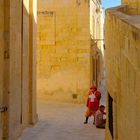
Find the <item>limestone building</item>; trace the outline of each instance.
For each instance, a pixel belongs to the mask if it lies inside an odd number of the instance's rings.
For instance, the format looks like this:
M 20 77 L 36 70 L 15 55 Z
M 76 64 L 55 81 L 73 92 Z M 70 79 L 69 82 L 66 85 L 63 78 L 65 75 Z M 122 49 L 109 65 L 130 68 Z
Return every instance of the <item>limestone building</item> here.
M 139 0 L 122 0 L 122 5 L 118 7 L 108 9 L 106 12 L 105 35 L 105 43 L 106 51 L 105 55 L 106 61 L 107 83 L 108 97 L 107 105 L 108 117 L 106 133 L 106 140 L 128 140 L 126 139 L 133 140 L 140 140 L 140 131 L 139 133 L 140 125 L 140 120 L 139 122 L 140 114 L 140 75 L 140 14 L 140 4 Z
M 37 44 L 37 87 L 38 97 L 41 98 L 52 99 L 64 101 L 83 102 L 88 89 L 91 84 L 95 83 L 100 83 L 99 81 L 100 73 L 97 73 L 97 69 L 100 68 L 100 60 L 96 60 L 100 54 L 98 50 L 102 44 L 101 41 L 96 40 L 102 38 L 101 29 L 101 17 L 102 13 L 101 6 L 101 2 L 98 0 L 51 0 L 38 0 L 38 9 Z M 96 80 L 98 77 L 98 82 Z
M 35 50 L 36 38 L 36 22 L 37 24 L 36 15 L 37 15 L 36 0 L 0 0 L 0 69 L 0 126 L 0 140 L 15 140 L 20 134 L 24 128 L 29 125 L 36 122 L 36 118 L 35 91 L 35 57 L 33 54 Z

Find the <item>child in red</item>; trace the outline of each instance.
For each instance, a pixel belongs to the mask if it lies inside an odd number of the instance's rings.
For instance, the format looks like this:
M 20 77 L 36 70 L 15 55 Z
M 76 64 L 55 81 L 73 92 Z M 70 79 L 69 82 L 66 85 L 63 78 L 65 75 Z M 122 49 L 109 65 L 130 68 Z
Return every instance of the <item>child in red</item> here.
M 86 118 L 86 119 L 84 123 L 87 124 L 88 123 L 88 119 L 92 114 L 94 116 L 99 107 L 99 103 L 101 96 L 101 94 L 98 90 L 97 92 L 97 87 L 96 86 L 92 86 L 91 85 L 90 90 L 88 94 L 87 108 L 88 108 L 86 112 L 86 116 L 85 114 Z

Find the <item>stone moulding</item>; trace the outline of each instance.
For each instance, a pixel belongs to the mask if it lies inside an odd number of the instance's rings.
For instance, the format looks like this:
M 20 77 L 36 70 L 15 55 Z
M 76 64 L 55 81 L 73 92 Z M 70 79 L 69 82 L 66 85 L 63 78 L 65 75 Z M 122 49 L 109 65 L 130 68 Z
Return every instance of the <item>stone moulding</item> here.
M 114 17 L 118 18 L 124 22 L 132 26 L 132 27 L 137 29 L 140 30 L 140 15 L 132 15 L 126 14 L 127 10 L 127 5 L 122 5 L 120 6 L 119 6 L 107 9 L 106 12 L 106 16 L 108 13 L 112 15 L 112 16 L 116 16 Z

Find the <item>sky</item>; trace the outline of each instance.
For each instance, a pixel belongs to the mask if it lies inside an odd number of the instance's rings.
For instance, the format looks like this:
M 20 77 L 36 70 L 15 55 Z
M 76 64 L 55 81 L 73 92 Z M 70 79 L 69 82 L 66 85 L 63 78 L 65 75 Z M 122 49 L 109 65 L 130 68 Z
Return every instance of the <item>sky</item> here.
M 106 9 L 106 8 L 116 6 L 121 4 L 121 0 L 102 0 L 102 7 Z

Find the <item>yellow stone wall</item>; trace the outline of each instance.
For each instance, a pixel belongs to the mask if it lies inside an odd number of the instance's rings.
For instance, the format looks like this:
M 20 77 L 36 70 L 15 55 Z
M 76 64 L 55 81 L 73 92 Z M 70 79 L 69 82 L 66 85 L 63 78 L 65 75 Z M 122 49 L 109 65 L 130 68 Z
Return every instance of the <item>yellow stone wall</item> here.
M 32 78 L 35 82 L 35 75 L 33 71 L 29 71 L 30 67 L 30 63 L 34 63 L 33 51 L 36 47 L 36 35 L 35 33 L 37 21 L 36 18 L 37 9 L 35 5 L 37 5 L 37 1 L 33 0 L 19 0 L 21 1 L 13 0 L 2 0 L 0 3 L 0 61 L 0 65 L 1 69 L 0 74 L 0 108 L 5 106 L 9 109 L 4 113 L 0 113 L 0 140 L 5 139 L 15 140 L 21 134 L 22 130 L 30 124 L 35 123 L 35 119 L 37 119 L 35 106 L 36 100 L 34 97 L 35 95 L 34 82 L 30 82 L 31 77 L 28 75 L 33 75 Z M 35 65 L 33 64 L 31 68 L 36 69 Z M 30 87 L 34 88 L 31 93 Z
M 90 77 L 90 30 L 89 21 L 90 23 L 89 16 L 89 5 L 88 1 L 83 0 L 79 1 L 73 0 L 60 1 L 56 0 L 49 1 L 43 0 L 38 0 L 38 18 L 37 41 L 37 90 L 39 98 L 43 98 L 59 100 L 64 101 L 74 101 L 83 102 L 84 98 L 83 95 L 86 94 L 87 90 L 89 87 L 91 82 Z
M 36 54 L 37 38 L 36 40 L 37 32 L 37 1 L 39 0 L 30 0 L 29 3 L 29 98 L 30 102 L 29 109 L 29 123 L 33 124 L 36 123 L 37 119 L 36 108 Z
M 140 20 L 139 16 L 130 16 L 123 14 L 125 13 L 117 12 L 127 7 L 121 7 L 117 9 L 109 9 L 106 11 L 105 36 L 106 53 L 105 56 L 106 62 L 107 90 L 113 99 L 113 116 L 114 136 L 114 140 L 140 140 L 140 135 L 139 131 L 140 127 L 140 120 L 139 122 L 140 114 L 140 93 L 139 95 L 140 87 L 139 85 L 140 81 L 140 30 L 139 26 Z M 112 140 L 108 125 L 108 116 L 107 119 L 106 140 Z M 108 111 L 108 106 L 107 110 Z
M 4 1 L 2 0 L 0 2 L 0 64 L 1 68 L 0 73 L 0 108 L 3 104 L 2 102 L 3 94 L 3 55 L 4 43 L 4 39 L 3 35 L 4 31 Z M 3 124 L 2 121 L 2 115 L 0 112 L 0 140 L 1 140 L 2 136 L 3 130 L 1 129 Z

